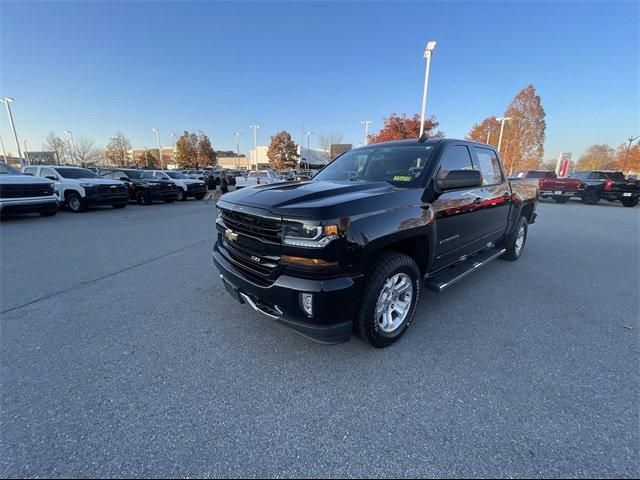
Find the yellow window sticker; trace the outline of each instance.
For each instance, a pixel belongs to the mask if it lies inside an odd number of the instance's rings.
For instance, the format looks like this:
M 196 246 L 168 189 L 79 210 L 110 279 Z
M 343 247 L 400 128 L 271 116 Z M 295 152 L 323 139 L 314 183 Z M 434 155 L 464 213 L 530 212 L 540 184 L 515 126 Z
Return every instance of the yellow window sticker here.
M 394 176 L 393 180 L 396 181 L 401 181 L 408 182 L 412 180 L 412 178 L 411 176 L 407 176 L 397 175 L 398 176 Z

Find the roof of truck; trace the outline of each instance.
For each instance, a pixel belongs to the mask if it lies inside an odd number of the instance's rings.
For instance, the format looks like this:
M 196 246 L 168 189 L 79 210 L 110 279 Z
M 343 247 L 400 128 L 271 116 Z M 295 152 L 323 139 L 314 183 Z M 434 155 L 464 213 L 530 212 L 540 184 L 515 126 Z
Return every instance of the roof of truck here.
M 433 146 L 443 144 L 457 142 L 463 142 L 468 144 L 472 144 L 484 147 L 496 148 L 492 145 L 476 142 L 470 140 L 447 138 L 430 138 L 421 142 L 417 139 L 410 139 L 396 140 L 371 144 L 357 148 L 357 149 L 383 146 L 420 145 L 429 145 Z

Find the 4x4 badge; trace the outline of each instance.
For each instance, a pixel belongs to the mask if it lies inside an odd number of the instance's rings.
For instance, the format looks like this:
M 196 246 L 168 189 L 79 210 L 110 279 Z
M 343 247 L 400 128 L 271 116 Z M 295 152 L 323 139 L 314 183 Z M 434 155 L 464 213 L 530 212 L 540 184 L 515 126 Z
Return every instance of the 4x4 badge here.
M 238 234 L 229 229 L 226 229 L 224 234 L 228 241 L 236 241 L 238 237 Z

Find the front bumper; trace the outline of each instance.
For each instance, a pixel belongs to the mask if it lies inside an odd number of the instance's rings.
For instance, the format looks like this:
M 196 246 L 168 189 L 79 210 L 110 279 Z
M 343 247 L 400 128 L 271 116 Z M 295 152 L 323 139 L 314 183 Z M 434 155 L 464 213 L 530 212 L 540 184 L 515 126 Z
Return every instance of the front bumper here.
M 324 344 L 338 344 L 349 340 L 351 336 L 353 321 L 357 308 L 357 303 L 363 283 L 362 276 L 350 277 L 340 277 L 322 280 L 305 279 L 281 274 L 271 285 L 258 285 L 245 276 L 221 254 L 216 243 L 213 250 L 213 260 L 228 290 L 233 294 L 238 293 L 236 299 L 242 303 L 246 303 L 256 310 L 289 327 L 299 334 L 316 342 Z M 300 294 L 304 293 L 313 293 L 313 317 L 307 316 L 300 303 Z
M 129 199 L 129 191 L 125 188 L 124 190 L 120 190 L 116 192 L 112 193 L 106 193 L 89 191 L 88 189 L 85 189 L 86 194 L 85 197 L 86 204 L 89 206 L 103 205 L 122 204 L 128 203 Z
M 29 197 L 10 199 L 4 199 L 0 200 L 0 211 L 3 213 L 30 213 L 43 211 L 56 210 L 58 209 L 58 198 L 54 195 L 46 197 L 34 198 Z

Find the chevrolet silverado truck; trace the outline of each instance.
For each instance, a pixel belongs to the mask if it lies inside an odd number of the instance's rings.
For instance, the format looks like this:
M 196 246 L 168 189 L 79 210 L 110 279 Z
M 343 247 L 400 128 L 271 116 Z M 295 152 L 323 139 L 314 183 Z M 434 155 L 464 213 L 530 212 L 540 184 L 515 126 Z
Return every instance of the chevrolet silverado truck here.
M 58 199 L 55 193 L 54 184 L 50 180 L 35 178 L 31 175 L 27 175 L 12 167 L 0 161 L 0 214 L 4 215 L 7 214 L 30 213 L 37 212 L 42 216 L 48 217 L 56 215 L 58 211 Z
M 404 334 L 413 320 L 423 284 L 429 290 L 440 292 L 498 257 L 514 261 L 523 254 L 530 226 L 535 220 L 539 186 L 537 181 L 520 180 L 509 182 L 497 152 L 492 146 L 466 141 L 446 139 L 396 141 L 371 145 L 346 152 L 318 173 L 311 181 L 289 182 L 245 188 L 222 196 L 218 202 L 217 236 L 212 255 L 225 287 L 232 297 L 313 340 L 328 344 L 347 341 L 352 333 L 376 347 L 389 346 Z
M 178 193 L 177 189 L 172 182 L 158 180 L 151 178 L 146 178 L 144 170 L 130 169 L 102 169 L 99 174 L 103 178 L 113 179 L 122 181 L 128 188 L 130 199 L 134 200 L 140 205 L 151 205 L 155 199 L 167 203 L 172 203 L 177 199 Z
M 551 198 L 557 202 L 562 204 L 566 203 L 574 196 L 578 196 L 582 187 L 582 181 L 571 178 L 561 178 L 557 177 L 556 173 L 552 171 L 540 170 L 524 170 L 516 173 L 513 177 L 515 179 L 537 179 L 540 187 L 540 198 Z
M 54 182 L 60 204 L 65 205 L 74 213 L 85 212 L 89 206 L 110 205 L 115 209 L 125 208 L 128 203 L 128 191 L 126 186 L 120 181 L 102 179 L 93 172 L 87 169 L 78 167 L 68 167 L 53 165 L 43 165 L 41 166 L 28 166 L 24 168 L 24 172 L 33 176 L 45 178 Z
M 624 207 L 633 207 L 637 205 L 640 194 L 640 181 L 627 180 L 622 172 L 594 171 L 578 171 L 569 176 L 572 179 L 576 179 L 582 182 L 582 187 L 580 191 L 576 196 L 580 197 L 584 203 L 591 205 L 597 204 L 602 199 L 612 202 L 620 200 Z

